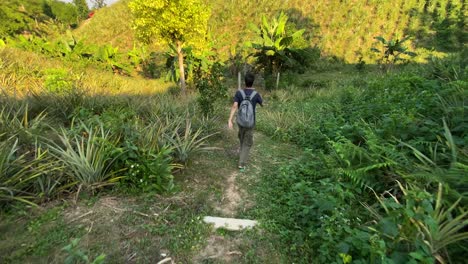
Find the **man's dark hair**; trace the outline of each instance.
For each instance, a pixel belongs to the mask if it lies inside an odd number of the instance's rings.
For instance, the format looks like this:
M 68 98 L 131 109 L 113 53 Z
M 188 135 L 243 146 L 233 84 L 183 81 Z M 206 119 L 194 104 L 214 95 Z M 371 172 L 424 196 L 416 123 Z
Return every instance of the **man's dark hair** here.
M 247 72 L 245 76 L 244 80 L 245 78 L 245 83 L 246 87 L 252 87 L 255 79 L 255 75 L 253 73 L 249 72 L 248 73 Z

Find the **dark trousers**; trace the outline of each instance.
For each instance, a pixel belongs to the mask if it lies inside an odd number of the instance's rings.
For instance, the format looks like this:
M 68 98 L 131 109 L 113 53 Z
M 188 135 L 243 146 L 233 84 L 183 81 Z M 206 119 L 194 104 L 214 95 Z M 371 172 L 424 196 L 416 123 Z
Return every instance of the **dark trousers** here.
M 252 147 L 253 143 L 253 133 L 254 129 L 252 128 L 248 128 L 240 127 L 239 125 L 239 130 L 238 135 L 240 142 L 240 149 L 239 166 L 245 166 L 247 163 L 248 158 L 250 149 Z

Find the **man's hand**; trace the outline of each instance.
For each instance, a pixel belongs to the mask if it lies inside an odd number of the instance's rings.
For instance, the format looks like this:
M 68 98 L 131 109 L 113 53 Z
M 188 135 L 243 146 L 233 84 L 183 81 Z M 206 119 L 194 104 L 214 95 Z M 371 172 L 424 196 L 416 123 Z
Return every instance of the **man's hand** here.
M 231 108 L 231 109 L 228 121 L 228 127 L 229 129 L 233 129 L 233 123 L 232 121 L 234 117 L 236 111 L 238 107 L 238 102 L 234 102 Z

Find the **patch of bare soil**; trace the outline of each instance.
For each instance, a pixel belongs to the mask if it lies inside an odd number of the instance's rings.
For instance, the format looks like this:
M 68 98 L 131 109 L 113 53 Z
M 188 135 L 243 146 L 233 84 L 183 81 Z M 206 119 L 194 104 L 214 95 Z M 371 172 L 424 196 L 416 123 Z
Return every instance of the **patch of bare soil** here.
M 206 247 L 195 257 L 194 262 L 197 263 L 202 263 L 208 260 L 215 260 L 221 263 L 238 263 L 237 259 L 243 255 L 238 249 L 238 248 L 242 241 L 237 238 L 218 236 L 220 235 L 213 234 L 208 238 Z M 235 218 L 239 207 L 242 201 L 241 191 L 236 183 L 236 178 L 241 175 L 235 171 L 229 175 L 225 181 L 225 189 L 221 201 L 214 207 L 221 214 L 217 216 Z
M 238 259 L 242 256 L 242 252 L 237 250 L 242 241 L 240 239 L 234 238 L 225 237 L 217 235 L 213 235 L 207 240 L 207 245 L 201 253 L 194 259 L 194 263 L 203 263 L 208 260 L 215 260 L 222 263 L 238 263 Z
M 196 263 L 206 263 L 206 261 L 218 263 L 239 263 L 243 253 L 238 249 L 243 243 L 242 239 L 230 236 L 220 236 L 214 232 L 208 239 L 206 245 L 193 260 Z M 234 166 L 232 170 L 228 170 L 224 177 L 223 183 L 224 187 L 223 194 L 220 200 L 214 202 L 214 207 L 219 214 L 214 216 L 232 218 L 236 218 L 239 212 L 246 204 L 247 194 L 239 187 L 239 180 L 246 176 L 238 171 Z M 228 159 L 238 159 L 239 151 L 238 147 L 228 147 L 224 146 L 225 150 L 225 154 Z M 235 134 L 230 132 L 228 135 L 232 136 Z
M 71 210 L 64 213 L 65 221 L 69 223 L 74 223 L 78 222 L 84 224 L 88 224 L 99 219 L 99 221 L 108 222 L 113 222 L 118 219 L 119 219 L 122 214 L 128 210 L 128 209 L 123 206 L 124 203 L 115 197 L 104 197 L 100 199 L 90 208 L 86 206 L 82 206 L 78 205 Z
M 223 217 L 235 217 L 238 208 L 241 202 L 241 194 L 239 189 L 236 183 L 236 178 L 239 174 L 233 171 L 228 177 L 226 181 L 226 187 L 223 195 L 220 204 L 214 208 L 221 212 Z

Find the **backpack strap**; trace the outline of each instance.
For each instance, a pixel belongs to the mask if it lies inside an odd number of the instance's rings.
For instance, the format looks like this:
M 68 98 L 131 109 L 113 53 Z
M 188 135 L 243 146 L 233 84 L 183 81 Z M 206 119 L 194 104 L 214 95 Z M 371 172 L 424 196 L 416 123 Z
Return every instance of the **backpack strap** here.
M 250 99 L 253 99 L 257 93 L 255 90 L 252 92 L 250 96 L 249 95 L 247 99 L 247 96 L 244 90 L 242 89 L 239 90 L 242 96 L 243 100 L 247 100 L 246 99 L 250 101 L 252 100 Z
M 240 91 L 243 101 L 244 100 L 246 99 L 246 95 L 244 91 L 245 90 L 240 89 L 239 91 Z
M 254 90 L 250 96 L 249 100 L 251 101 L 255 96 L 257 94 L 256 90 L 255 92 Z

